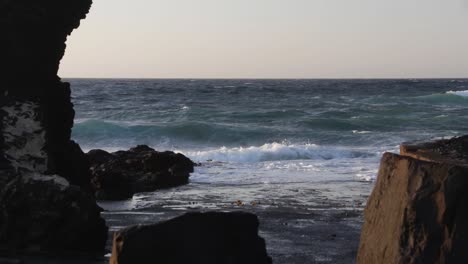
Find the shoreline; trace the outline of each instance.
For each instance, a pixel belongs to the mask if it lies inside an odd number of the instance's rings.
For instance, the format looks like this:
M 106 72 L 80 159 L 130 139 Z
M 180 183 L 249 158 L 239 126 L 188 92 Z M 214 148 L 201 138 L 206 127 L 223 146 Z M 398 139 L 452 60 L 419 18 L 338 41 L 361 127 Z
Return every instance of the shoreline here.
M 193 200 L 189 198 L 195 192 L 206 192 L 198 184 L 191 184 L 167 190 L 162 190 L 152 193 L 144 193 L 135 195 L 133 199 L 121 202 L 97 202 L 106 210 L 102 214 L 110 228 L 109 235 L 123 227 L 138 224 L 149 224 L 174 218 L 187 212 L 200 211 L 244 211 L 256 214 L 260 221 L 260 234 L 266 241 L 268 253 L 273 259 L 273 263 L 322 263 L 354 263 L 359 243 L 359 239 L 363 217 L 363 212 L 368 196 L 371 192 L 373 183 L 363 182 L 349 182 L 340 184 L 332 183 L 318 183 L 307 189 L 310 193 L 308 202 L 301 205 L 297 201 L 304 197 L 299 194 L 296 198 L 276 197 L 266 197 L 257 204 L 253 204 L 248 201 L 241 201 L 242 205 L 232 197 L 225 197 L 230 188 L 232 193 L 237 193 L 230 185 L 222 188 L 212 186 L 211 192 L 205 193 L 205 197 L 194 196 Z M 142 201 L 145 199 L 160 199 L 151 206 L 148 200 L 146 206 L 136 209 L 128 206 Z M 286 187 L 300 187 L 294 184 L 282 184 Z M 110 250 L 110 239 L 105 249 Z M 218 196 L 211 195 L 218 192 Z

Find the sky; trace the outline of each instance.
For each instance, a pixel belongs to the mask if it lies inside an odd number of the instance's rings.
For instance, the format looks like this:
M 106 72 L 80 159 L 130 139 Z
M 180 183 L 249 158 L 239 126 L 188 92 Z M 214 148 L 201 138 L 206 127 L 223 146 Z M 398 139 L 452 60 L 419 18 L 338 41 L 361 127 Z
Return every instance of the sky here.
M 59 74 L 63 77 L 116 78 L 445 78 L 468 77 L 468 0 L 95 0 L 90 13 L 68 39 L 66 55 L 62 61 Z

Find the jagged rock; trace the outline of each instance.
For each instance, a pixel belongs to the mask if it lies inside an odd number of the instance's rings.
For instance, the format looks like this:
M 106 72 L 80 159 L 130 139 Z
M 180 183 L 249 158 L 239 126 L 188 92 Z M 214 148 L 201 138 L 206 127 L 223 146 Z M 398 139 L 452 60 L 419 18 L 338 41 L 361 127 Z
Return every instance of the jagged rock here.
M 107 230 L 92 193 L 88 159 L 77 144 L 70 140 L 74 117 L 74 111 L 70 96 L 70 84 L 61 82 L 57 74 L 60 61 L 65 51 L 67 37 L 80 23 L 90 9 L 91 0 L 0 0 L 0 76 L 1 82 L 0 91 L 0 249 L 8 251 L 56 251 L 69 250 L 92 251 L 103 250 Z
M 104 221 L 100 216 L 101 208 L 97 206 L 93 196 L 87 192 L 83 192 L 79 187 L 72 185 L 65 179 L 59 176 L 48 176 L 33 173 L 21 176 L 4 187 L 0 197 L 0 249 L 8 251 L 47 252 L 79 251 L 98 252 L 103 251 L 107 236 L 107 228 Z
M 365 217 L 357 260 L 357 264 L 392 263 L 468 263 L 468 240 L 468 191 L 468 164 L 459 158 L 467 154 L 467 148 L 457 143 L 466 142 L 466 137 L 455 139 L 414 145 L 406 144 L 402 146 L 402 153 L 408 156 L 387 153 L 383 156 L 376 185 L 369 199 L 365 212 Z
M 31 114 L 40 119 L 45 143 L 43 150 L 47 157 L 47 168 L 48 174 L 57 174 L 68 179 L 72 183 L 78 185 L 90 191 L 90 175 L 87 169 L 89 165 L 81 162 L 86 161 L 84 154 L 77 150 L 77 145 L 70 140 L 74 117 L 73 105 L 70 96 L 71 92 L 69 83 L 62 83 L 57 75 L 60 61 L 65 51 L 67 37 L 73 30 L 79 26 L 81 19 L 85 18 L 91 6 L 91 0 L 72 0 L 68 1 L 52 0 L 0 0 L 0 30 L 2 37 L 0 44 L 0 78 L 3 82 L 0 86 L 0 119 L 7 115 L 5 109 L 17 107 L 17 114 Z M 4 140 L 5 135 L 3 133 L 0 137 L 0 157 L 4 156 L 3 150 L 9 147 Z M 5 131 L 5 122 L 0 122 L 0 131 Z M 4 167 L 9 165 L 4 161 L 0 161 Z M 21 108 L 28 105 L 34 108 Z
M 468 164 L 468 135 L 466 136 L 456 137 L 451 139 L 441 140 L 431 142 L 411 143 L 403 143 L 400 147 L 400 154 L 406 156 L 412 157 L 416 159 L 430 161 L 451 163 L 458 164 Z
M 159 189 L 173 187 L 188 183 L 189 176 L 194 169 L 194 163 L 189 159 L 183 155 L 168 151 L 164 152 L 158 152 L 147 146 L 141 145 L 126 151 L 120 151 L 111 153 L 101 150 L 92 150 L 87 154 L 90 162 L 93 178 L 92 182 L 95 187 L 98 199 L 102 199 L 117 200 L 130 198 L 135 193 L 140 192 L 153 191 Z
M 177 218 L 162 223 L 151 225 L 130 227 L 115 234 L 114 238 L 112 255 L 110 264 L 145 263 L 184 264 L 191 263 L 218 264 L 263 264 L 272 263 L 271 259 L 267 254 L 264 240 L 258 236 L 258 219 L 255 215 L 247 213 L 189 213 Z

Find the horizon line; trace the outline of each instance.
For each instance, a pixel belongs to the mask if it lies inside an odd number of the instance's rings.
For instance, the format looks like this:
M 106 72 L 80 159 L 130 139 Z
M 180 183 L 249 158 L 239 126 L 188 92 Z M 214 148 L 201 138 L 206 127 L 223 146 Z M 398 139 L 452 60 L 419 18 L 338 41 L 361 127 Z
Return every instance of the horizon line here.
M 299 78 L 291 77 L 278 78 L 274 77 L 193 77 L 128 77 L 60 77 L 58 78 L 65 79 L 95 79 L 134 80 L 468 80 L 468 77 L 297 77 Z

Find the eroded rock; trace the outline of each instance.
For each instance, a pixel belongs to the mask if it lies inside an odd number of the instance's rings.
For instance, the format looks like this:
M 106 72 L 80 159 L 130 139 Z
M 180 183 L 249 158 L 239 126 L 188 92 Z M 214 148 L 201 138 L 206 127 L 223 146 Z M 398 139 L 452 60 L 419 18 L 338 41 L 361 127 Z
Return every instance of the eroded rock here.
M 219 264 L 266 264 L 272 262 L 266 251 L 264 240 L 258 236 L 258 219 L 255 215 L 247 213 L 221 213 L 212 212 L 208 213 L 189 213 L 177 218 L 158 224 L 132 227 L 122 230 L 114 235 L 113 250 L 110 264 L 145 263 L 185 264 L 190 263 Z
M 459 157 L 464 157 L 467 153 L 460 153 L 467 150 L 460 142 L 465 142 L 465 138 L 454 139 L 408 146 L 402 146 L 402 153 L 408 156 L 387 153 L 383 156 L 376 185 L 365 209 L 365 222 L 363 227 L 357 260 L 358 264 L 392 263 L 468 263 L 467 239 L 468 233 L 468 165 Z
M 74 117 L 73 105 L 71 101 L 70 85 L 61 81 L 57 74 L 60 62 L 65 52 L 65 43 L 67 38 L 89 11 L 92 0 L 72 0 L 68 1 L 52 0 L 0 0 L 0 77 L 2 81 L 0 85 L 0 248 L 2 252 L 41 252 L 45 251 L 62 252 L 66 250 L 79 251 L 103 251 L 107 230 L 92 193 L 88 160 L 77 144 L 70 140 Z

